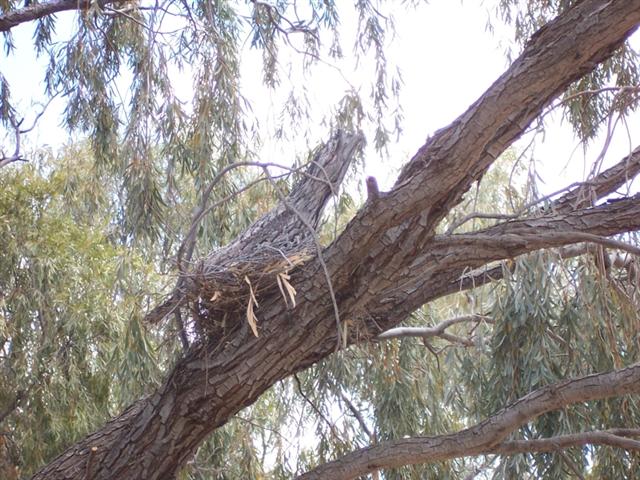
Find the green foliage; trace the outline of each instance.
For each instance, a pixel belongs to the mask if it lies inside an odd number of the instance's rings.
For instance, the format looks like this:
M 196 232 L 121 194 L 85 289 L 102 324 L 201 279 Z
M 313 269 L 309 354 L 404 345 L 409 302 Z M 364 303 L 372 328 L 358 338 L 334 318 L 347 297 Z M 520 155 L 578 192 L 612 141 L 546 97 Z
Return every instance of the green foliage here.
M 110 208 L 115 191 L 101 178 L 93 176 L 86 158 L 77 157 L 83 150 L 71 149 L 57 159 L 45 154 L 46 171 L 30 165 L 12 171 L 6 170 L 0 178 L 0 241 L 4 248 L 0 261 L 0 374 L 3 388 L 0 394 L 0 411 L 15 404 L 15 408 L 3 423 L 3 430 L 11 433 L 10 438 L 14 445 L 15 463 L 28 473 L 59 452 L 60 446 L 69 444 L 96 427 L 147 390 L 157 379 L 158 371 L 154 345 L 140 328 L 143 305 L 155 281 L 153 271 L 138 252 L 111 241 Z
M 495 324 L 490 343 L 486 344 L 481 356 L 461 356 L 460 381 L 466 385 L 468 395 L 478 399 L 478 403 L 468 403 L 468 397 L 460 400 L 460 405 L 466 404 L 469 416 L 478 420 L 494 413 L 504 406 L 537 388 L 564 379 L 618 368 L 636 362 L 639 354 L 637 341 L 638 301 L 636 288 L 617 279 L 604 277 L 589 257 L 563 262 L 556 256 L 546 253 L 536 253 L 519 260 L 512 271 L 505 265 L 505 280 L 496 292 L 492 312 Z M 570 449 L 564 454 L 520 455 L 501 459 L 495 467 L 494 478 L 517 478 L 527 473 L 536 478 L 571 478 L 576 467 L 584 474 L 616 478 L 630 478 L 637 467 L 627 456 L 613 455 L 607 447 L 591 447 L 583 449 Z M 606 401 L 585 403 L 544 415 L 524 426 L 514 437 L 520 439 L 548 438 L 562 434 L 635 425 L 639 420 L 640 406 L 633 398 L 620 398 Z
M 45 95 L 58 94 L 65 101 L 64 122 L 68 130 L 88 137 L 96 165 L 124 178 L 121 195 L 125 198 L 121 214 L 128 227 L 128 235 L 159 240 L 173 205 L 165 197 L 162 185 L 171 182 L 176 173 L 190 172 L 200 194 L 217 171 L 237 161 L 251 160 L 266 136 L 300 138 L 300 129 L 314 114 L 307 108 L 305 83 L 290 79 L 291 93 L 279 101 L 283 113 L 277 126 L 261 125 L 250 115 L 252 106 L 244 94 L 242 58 L 250 57 L 249 47 L 262 52 L 264 85 L 271 90 L 281 86 L 282 75 L 304 78 L 320 66 L 326 68 L 323 56 L 340 61 L 343 52 L 339 34 L 340 19 L 335 2 L 309 2 L 306 6 L 287 3 L 199 1 L 189 2 L 166 1 L 158 11 L 133 5 L 120 6 L 93 4 L 89 11 L 78 13 L 68 29 L 69 17 L 48 16 L 38 22 L 34 34 L 34 46 L 38 54 L 48 60 L 44 77 Z M 359 61 L 372 57 L 375 63 L 370 99 L 360 98 L 360 86 L 350 86 L 344 100 L 322 113 L 326 122 L 358 128 L 363 119 L 375 124 L 375 146 L 381 150 L 388 141 L 390 131 L 399 129 L 401 113 L 398 106 L 389 104 L 390 98 L 397 99 L 400 83 L 399 74 L 388 75 L 384 49 L 389 31 L 393 31 L 392 17 L 381 12 L 381 7 L 370 1 L 358 1 L 354 8 L 358 19 L 354 54 Z M 7 125 L 17 114 L 11 107 L 9 87 L 0 76 L 0 121 Z M 386 126 L 389 108 L 395 108 L 393 130 Z M 4 5 L 7 11 L 18 7 L 17 1 Z M 301 70 L 293 65 L 298 56 L 303 59 Z M 330 45 L 324 47 L 324 37 L 331 37 Z M 10 46 L 10 36 L 3 37 L 5 45 Z M 192 84 L 188 94 L 184 93 L 186 84 Z
M 38 163 L 18 169 L 6 168 L 0 178 L 0 236 L 4 255 L 0 257 L 0 366 L 3 388 L 0 394 L 0 412 L 9 412 L 2 424 L 11 445 L 11 462 L 28 474 L 85 434 L 99 426 L 157 384 L 163 372 L 179 354 L 178 337 L 173 327 L 163 326 L 153 331 L 141 322 L 145 312 L 167 290 L 158 273 L 170 267 L 197 200 L 192 172 L 174 173 L 170 184 L 163 183 L 164 177 L 156 171 L 158 190 L 174 214 L 163 218 L 156 242 L 130 227 L 128 216 L 121 215 L 129 198 L 120 196 L 125 181 L 106 169 L 97 167 L 85 145 L 67 147 L 58 157 L 43 152 Z M 197 234 L 203 253 L 226 243 L 274 205 L 274 187 L 249 169 L 236 169 L 214 191 L 214 198 L 227 198 L 226 202 L 207 216 Z M 262 467 L 251 446 L 255 438 L 251 423 L 232 423 L 203 446 L 206 470 L 218 466 L 234 479 L 242 472 L 258 472 Z M 228 454 L 227 445 L 246 445 L 237 458 Z M 275 184 L 286 194 L 290 182 L 282 178 Z M 201 478 L 198 460 L 193 465 L 194 478 Z M 251 183 L 253 187 L 241 195 L 233 194 Z

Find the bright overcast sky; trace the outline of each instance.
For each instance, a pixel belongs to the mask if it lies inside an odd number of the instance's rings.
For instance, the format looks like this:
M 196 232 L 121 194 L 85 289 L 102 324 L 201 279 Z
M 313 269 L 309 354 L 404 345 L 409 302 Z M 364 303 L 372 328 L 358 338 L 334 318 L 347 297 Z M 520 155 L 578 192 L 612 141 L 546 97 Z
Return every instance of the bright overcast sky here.
M 434 0 L 415 9 L 393 7 L 397 33 L 387 51 L 387 59 L 400 68 L 404 82 L 401 98 L 404 118 L 403 133 L 398 143 L 390 146 L 390 159 L 383 162 L 373 151 L 368 155 L 366 170 L 377 177 L 382 189 L 390 187 L 398 169 L 434 131 L 447 125 L 476 100 L 507 67 L 505 48 L 510 39 L 508 29 L 500 28 L 494 14 L 494 23 L 498 33 L 490 34 L 486 28 L 492 2 Z M 573 136 L 569 125 L 561 125 L 557 115 L 544 137 L 537 140 L 535 158 L 544 165 L 540 168 L 546 183 L 544 191 L 551 192 L 583 178 L 583 170 L 598 156 L 605 138 L 596 140 L 585 156 Z M 17 52 L 8 58 L 0 53 L 0 67 L 8 82 L 29 124 L 29 112 L 36 112 L 28 105 L 42 100 L 43 59 L 37 61 L 31 47 L 33 25 L 23 25 L 13 29 Z M 261 62 L 258 52 L 248 52 L 249 58 L 243 64 L 245 93 L 252 102 L 254 113 L 268 126 L 277 113 L 274 107 L 279 104 L 281 92 L 272 94 L 261 85 L 261 75 L 256 75 L 257 67 Z M 293 82 L 305 80 L 312 101 L 320 106 L 332 104 L 344 95 L 348 85 L 336 70 L 326 67 L 303 79 L 292 75 Z M 40 121 L 37 130 L 29 135 L 29 144 L 59 146 L 70 138 L 59 126 L 63 103 L 59 101 L 52 105 Z M 638 116 L 628 122 L 629 132 L 621 124 L 607 155 L 608 164 L 616 163 L 632 146 L 640 137 Z M 344 71 L 355 86 L 373 72 L 372 66 L 363 63 L 354 74 Z M 266 157 L 287 154 L 287 145 L 271 145 L 263 152 Z M 186 101 L 191 89 L 190 80 L 177 84 L 178 94 Z M 347 36 L 342 39 L 344 53 L 350 55 L 352 42 Z M 346 11 L 342 18 L 343 25 L 354 25 L 355 20 Z M 316 141 L 326 136 L 326 127 L 319 126 Z M 73 18 L 74 13 L 63 13 L 58 19 Z M 522 140 L 515 146 L 521 150 L 525 144 Z M 63 31 L 64 23 L 60 22 L 56 31 Z M 572 159 L 567 171 L 562 169 Z

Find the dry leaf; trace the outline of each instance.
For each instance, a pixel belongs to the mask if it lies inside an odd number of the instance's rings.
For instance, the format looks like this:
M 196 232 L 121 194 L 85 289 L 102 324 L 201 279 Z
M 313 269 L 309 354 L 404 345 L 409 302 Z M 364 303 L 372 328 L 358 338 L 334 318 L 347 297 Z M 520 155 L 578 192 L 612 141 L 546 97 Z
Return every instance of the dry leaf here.
M 257 318 L 254 312 L 254 304 L 257 309 L 258 303 L 253 291 L 250 281 L 246 275 L 244 279 L 249 286 L 250 297 L 248 302 L 246 315 L 247 317 L 247 321 L 254 335 L 258 338 L 257 322 Z
M 292 304 L 292 308 L 295 308 L 296 304 L 295 297 L 297 292 L 293 286 L 289 283 L 290 277 L 286 272 L 284 273 L 278 273 L 276 279 L 277 277 L 277 283 L 283 297 L 288 308 L 289 304 L 287 298 L 288 293 L 290 299 Z M 284 294 L 286 289 L 287 294 Z

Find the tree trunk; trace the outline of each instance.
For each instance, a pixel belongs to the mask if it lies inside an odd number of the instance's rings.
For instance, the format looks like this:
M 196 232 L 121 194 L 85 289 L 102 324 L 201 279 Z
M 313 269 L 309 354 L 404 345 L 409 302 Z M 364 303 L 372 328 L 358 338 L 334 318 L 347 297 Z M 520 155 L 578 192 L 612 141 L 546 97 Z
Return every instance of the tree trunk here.
M 483 231 L 464 235 L 435 235 L 435 228 L 500 154 L 522 134 L 532 120 L 572 82 L 587 73 L 613 53 L 640 23 L 640 0 L 618 1 L 584 0 L 538 31 L 512 66 L 457 120 L 431 137 L 406 166 L 392 190 L 368 201 L 338 238 L 319 255 L 305 243 L 305 260 L 291 271 L 291 284 L 297 289 L 296 308 L 288 308 L 279 290 L 271 285 L 259 291 L 258 338 L 246 326 L 246 311 L 215 311 L 226 316 L 226 328 L 216 332 L 214 340 L 194 344 L 155 393 L 136 402 L 102 428 L 70 448 L 35 475 L 34 479 L 171 479 L 212 431 L 250 404 L 274 383 L 334 353 L 339 338 L 333 299 L 339 310 L 340 326 L 346 344 L 366 340 L 394 326 L 422 304 L 461 288 L 467 270 L 542 248 L 565 245 L 640 228 L 640 197 L 573 211 L 561 208 L 555 213 L 505 223 Z M 287 222 L 258 221 L 250 235 L 241 236 L 227 252 L 252 252 L 257 237 L 276 242 L 288 233 Z M 212 268 L 217 263 L 232 264 L 231 259 L 217 254 L 203 264 L 202 276 L 188 286 L 160 316 L 180 304 L 179 297 L 188 297 L 188 302 L 202 301 L 203 287 L 216 279 Z M 301 233 L 326 199 L 303 212 L 297 211 L 295 197 L 289 197 L 278 208 L 279 216 L 289 212 L 288 221 L 303 217 L 296 227 Z M 249 293 L 246 289 L 238 298 L 246 306 Z M 326 278 L 330 276 L 334 300 Z M 285 230 L 276 231 L 274 225 L 281 225 Z

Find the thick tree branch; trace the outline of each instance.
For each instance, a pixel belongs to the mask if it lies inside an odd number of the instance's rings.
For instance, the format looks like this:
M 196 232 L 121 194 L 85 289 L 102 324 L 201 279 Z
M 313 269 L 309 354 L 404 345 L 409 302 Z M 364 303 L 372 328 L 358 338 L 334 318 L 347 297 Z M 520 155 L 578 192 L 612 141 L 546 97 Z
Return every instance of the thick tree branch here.
M 615 165 L 601 173 L 589 181 L 577 184 L 564 195 L 553 202 L 546 211 L 556 213 L 573 211 L 579 208 L 586 208 L 594 204 L 596 200 L 600 199 L 614 192 L 623 185 L 629 182 L 637 176 L 640 171 L 640 147 L 636 147 L 632 153 L 625 157 Z M 503 278 L 503 266 L 499 265 L 465 272 L 456 282 L 451 284 L 447 293 L 453 293 L 477 287 Z M 519 213 L 512 215 L 472 214 L 457 222 L 448 230 L 447 235 L 467 221 L 476 218 L 498 218 L 514 220 L 520 219 L 523 214 L 539 202 L 528 206 Z M 590 252 L 589 244 L 582 244 L 563 247 L 560 253 L 563 258 L 573 257 Z M 628 244 L 618 245 L 615 240 L 599 238 L 595 243 L 604 243 L 613 248 L 628 250 Z M 622 261 L 617 256 L 614 260 L 617 266 Z M 631 263 L 628 258 L 625 267 Z
M 593 0 L 581 2 L 547 25 L 530 41 L 520 57 L 467 111 L 448 127 L 437 132 L 413 157 L 390 192 L 382 193 L 376 202 L 367 203 L 325 255 L 338 291 L 343 283 L 345 293 L 352 299 L 346 307 L 379 318 L 394 305 L 399 307 L 396 323 L 425 301 L 433 298 L 431 289 L 442 270 L 438 264 L 424 265 L 416 258 L 432 248 L 434 229 L 463 195 L 510 143 L 522 134 L 532 119 L 573 81 L 593 69 L 598 62 L 610 55 L 635 28 L 640 20 L 640 0 L 622 3 Z M 447 272 L 444 278 L 459 277 L 464 270 L 477 268 L 484 264 L 472 262 L 463 266 L 464 258 L 460 257 L 460 262 Z M 429 280 L 412 285 L 411 279 L 405 282 L 407 270 L 410 277 L 416 270 Z M 368 308 L 373 292 L 377 292 L 379 316 Z M 382 292 L 395 288 L 397 294 L 387 298 Z M 417 302 L 402 303 L 409 296 L 420 298 Z M 354 269 L 354 258 L 360 260 Z M 394 326 L 393 322 L 382 329 Z
M 553 214 L 503 223 L 474 233 L 454 235 L 439 235 L 434 237 L 422 252 L 414 252 L 410 270 L 390 274 L 388 270 L 380 269 L 387 275 L 382 279 L 377 278 L 373 281 L 388 285 L 374 296 L 368 295 L 366 303 L 361 300 L 366 294 L 360 295 L 359 309 L 376 320 L 375 324 L 386 330 L 387 325 L 394 326 L 420 306 L 440 296 L 476 286 L 480 283 L 501 277 L 501 267 L 495 267 L 491 272 L 474 274 L 470 276 L 469 272 L 495 261 L 514 258 L 520 255 L 546 248 L 553 248 L 586 241 L 594 241 L 631 249 L 635 247 L 610 242 L 603 237 L 640 229 L 640 194 L 627 199 L 570 212 Z M 395 308 L 389 313 L 388 304 L 393 304 Z
M 375 212 L 364 212 L 359 222 L 354 222 L 346 234 L 359 238 L 376 239 L 415 216 L 415 212 L 428 212 L 428 218 L 411 222 L 411 226 L 419 226 L 428 235 L 444 216 L 461 200 L 463 195 L 509 145 L 523 134 L 528 125 L 549 103 L 572 83 L 613 53 L 632 32 L 640 20 L 640 0 L 611 4 L 601 0 L 587 0 L 569 10 L 536 33 L 521 55 L 503 75 L 468 110 L 449 126 L 439 131 L 424 144 L 403 170 L 393 189 L 382 197 Z M 386 226 L 383 232 L 373 232 L 366 226 L 371 222 Z M 468 135 L 469 129 L 473 129 L 474 135 Z M 392 206 L 402 205 L 401 211 Z M 561 57 L 555 54 L 560 51 L 564 52 Z M 618 32 L 612 35 L 611 28 Z
M 640 392 L 640 363 L 621 370 L 563 381 L 534 391 L 505 408 L 477 425 L 457 433 L 437 436 L 402 439 L 365 448 L 351 453 L 338 460 L 322 465 L 298 478 L 308 480 L 323 479 L 342 480 L 353 479 L 376 470 L 399 467 L 405 465 L 435 462 L 463 456 L 472 456 L 487 453 L 516 453 L 525 446 L 520 442 L 501 443 L 509 434 L 525 423 L 545 413 L 576 403 L 596 400 Z M 599 443 L 615 444 L 620 447 L 638 449 L 640 442 L 619 437 L 614 434 L 608 433 L 599 436 Z M 542 448 L 552 448 L 551 443 L 528 444 Z M 565 438 L 568 447 L 575 438 Z

